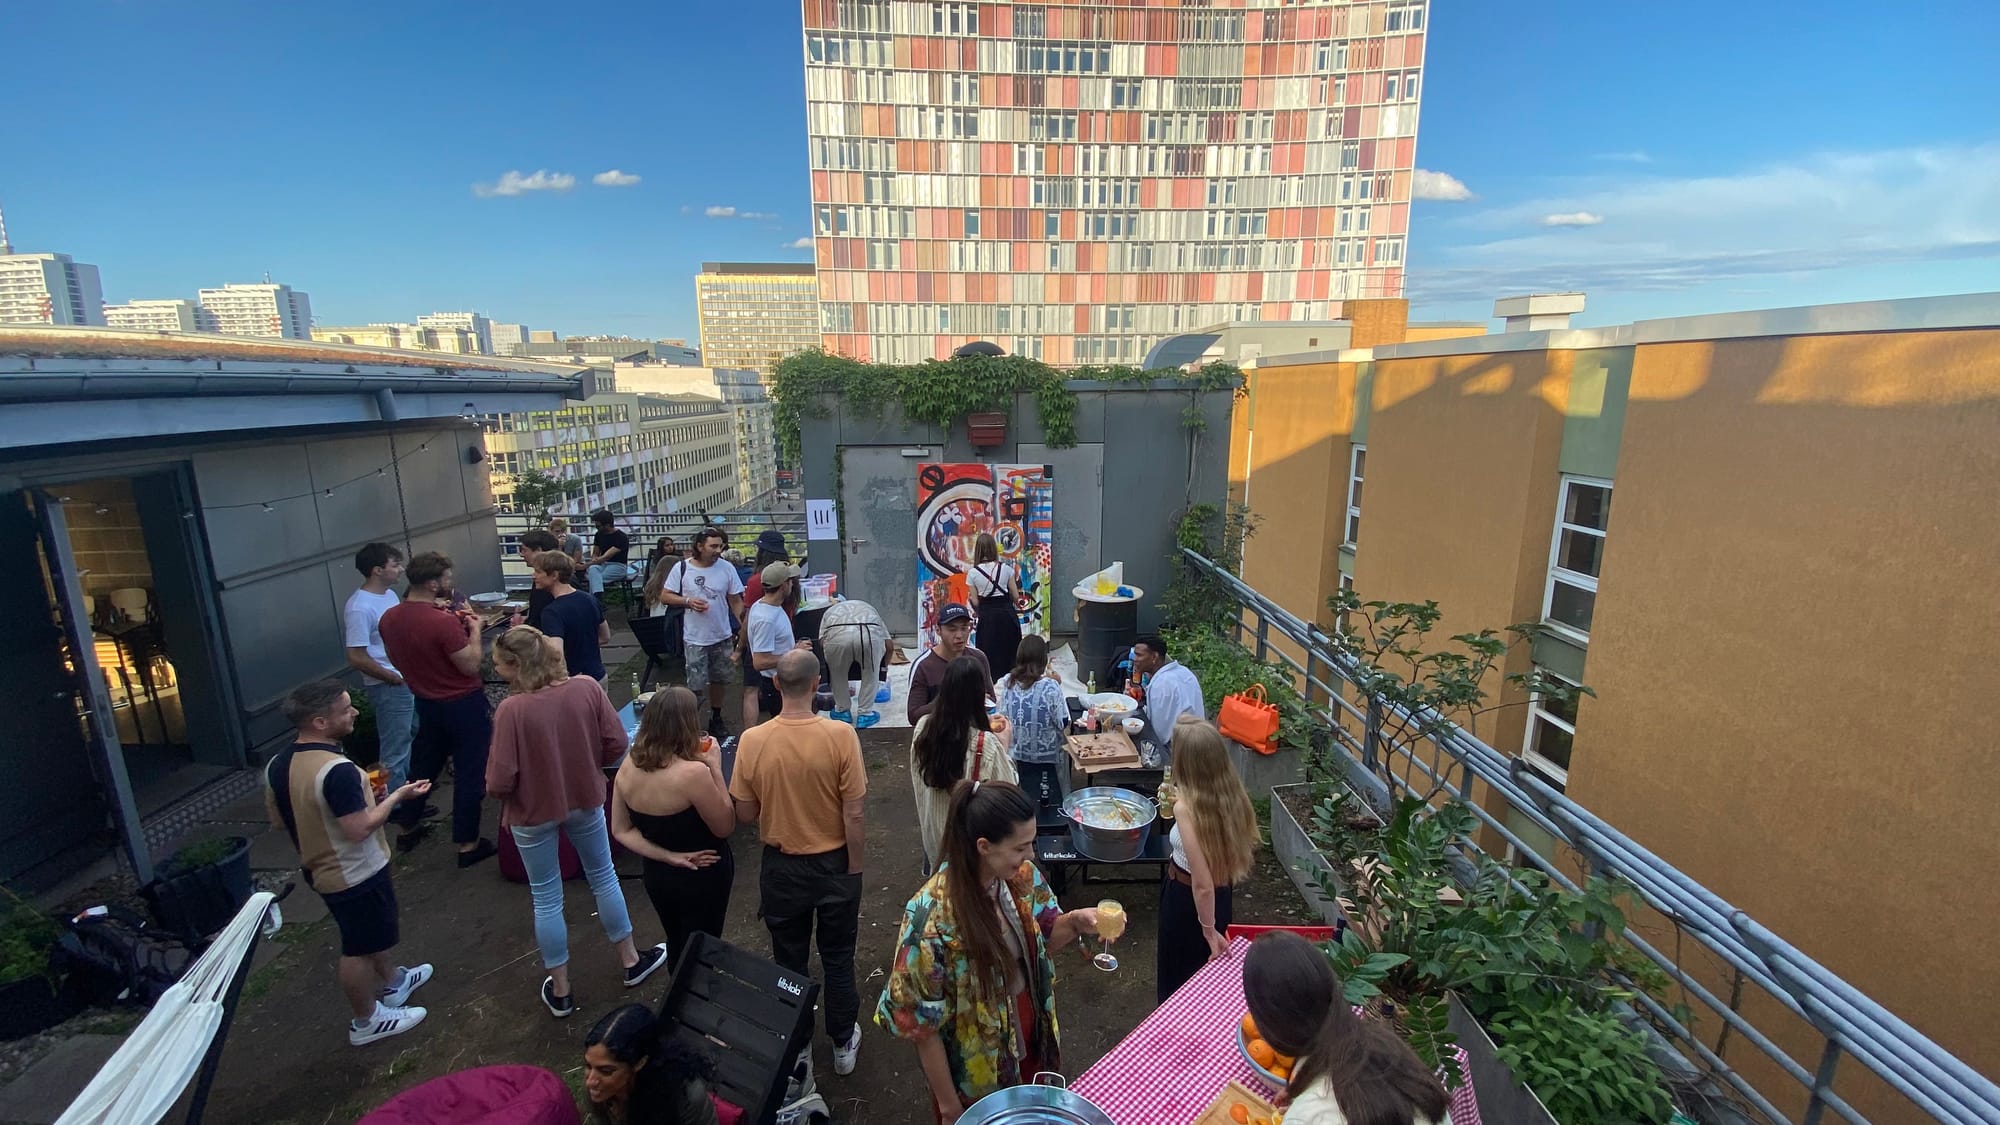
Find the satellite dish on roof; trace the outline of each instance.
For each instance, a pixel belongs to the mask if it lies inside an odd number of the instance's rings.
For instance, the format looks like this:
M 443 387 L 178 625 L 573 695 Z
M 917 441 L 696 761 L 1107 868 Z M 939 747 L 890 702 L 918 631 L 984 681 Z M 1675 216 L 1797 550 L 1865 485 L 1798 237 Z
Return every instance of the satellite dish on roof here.
M 961 346 L 952 352 L 951 358 L 955 359 L 976 356 L 1004 356 L 1008 353 L 999 345 L 986 341 L 974 341 Z

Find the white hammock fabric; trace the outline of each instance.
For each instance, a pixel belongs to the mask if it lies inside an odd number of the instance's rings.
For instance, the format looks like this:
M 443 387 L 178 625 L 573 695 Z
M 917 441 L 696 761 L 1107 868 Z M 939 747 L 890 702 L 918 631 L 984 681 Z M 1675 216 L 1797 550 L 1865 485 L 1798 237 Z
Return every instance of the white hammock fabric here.
M 275 896 L 267 892 L 255 893 L 225 929 L 165 994 L 61 1116 L 55 1125 L 155 1125 L 173 1107 L 195 1075 L 222 1022 L 225 1000 L 237 971 L 247 969 L 244 958 Z

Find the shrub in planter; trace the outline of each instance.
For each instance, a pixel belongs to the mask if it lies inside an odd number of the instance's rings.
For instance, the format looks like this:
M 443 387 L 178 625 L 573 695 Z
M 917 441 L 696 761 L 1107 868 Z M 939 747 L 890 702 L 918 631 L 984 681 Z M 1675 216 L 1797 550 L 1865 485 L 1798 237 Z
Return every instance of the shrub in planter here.
M 140 889 L 160 927 L 196 943 L 223 928 L 249 899 L 252 890 L 249 866 L 249 840 L 233 836 L 207 839 L 180 849 L 161 867 L 154 881 Z
M 14 1039 L 44 1031 L 74 1013 L 76 1006 L 60 993 L 52 955 L 61 933 L 58 923 L 9 893 L 7 911 L 0 919 L 0 1039 Z

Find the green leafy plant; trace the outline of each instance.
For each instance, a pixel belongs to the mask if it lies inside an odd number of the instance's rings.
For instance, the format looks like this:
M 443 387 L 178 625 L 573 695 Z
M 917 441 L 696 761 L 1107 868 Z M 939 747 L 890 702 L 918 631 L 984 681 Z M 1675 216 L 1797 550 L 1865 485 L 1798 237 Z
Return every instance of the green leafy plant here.
M 1436 995 L 1422 994 L 1408 998 L 1400 1012 L 1400 1022 L 1404 1037 L 1420 1059 L 1436 1071 L 1447 1090 L 1455 1090 L 1465 1084 L 1466 1077 L 1459 1060 L 1456 1035 L 1449 1030 L 1449 1005 L 1444 999 Z
M 241 844 L 241 837 L 210 837 L 185 846 L 175 852 L 163 866 L 163 872 L 178 873 L 190 871 L 215 864 L 234 853 Z
M 543 513 L 583 491 L 583 481 L 571 478 L 558 478 L 540 468 L 532 468 L 515 475 L 512 492 L 514 507 L 532 512 Z
M 1351 1005 L 1364 1005 L 1382 994 L 1380 985 L 1390 972 L 1408 960 L 1407 955 L 1373 951 L 1353 930 L 1346 930 L 1338 940 L 1322 944 L 1343 986 L 1345 1001 Z
M 52 919 L 10 891 L 5 891 L 8 904 L 5 915 L 0 915 L 0 985 L 40 977 L 54 984 L 54 971 L 51 954 L 61 935 L 61 927 Z
M 1588 1007 L 1568 992 L 1550 991 L 1497 1015 L 1490 1023 L 1497 1041 L 1495 1054 L 1534 1092 L 1558 1121 L 1637 1123 L 1667 1122 L 1676 1110 L 1662 1085 L 1659 1067 L 1648 1054 L 1646 1039 L 1613 1011 Z

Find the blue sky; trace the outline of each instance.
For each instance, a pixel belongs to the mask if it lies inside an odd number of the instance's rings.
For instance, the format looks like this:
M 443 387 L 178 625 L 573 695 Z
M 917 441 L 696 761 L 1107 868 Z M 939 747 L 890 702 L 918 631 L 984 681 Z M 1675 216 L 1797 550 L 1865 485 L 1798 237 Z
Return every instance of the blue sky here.
M 432 310 L 466 308 L 561 331 L 694 337 L 693 275 L 705 259 L 807 260 L 808 205 L 797 3 L 778 0 L 715 4 L 629 0 L 562 6 L 527 2 L 311 5 L 157 0 L 73 0 L 5 7 L 0 39 L 61 77 L 0 115 L 0 196 L 17 249 L 66 251 L 102 267 L 108 300 L 189 295 L 198 287 L 271 276 L 310 291 L 321 324 L 407 319 Z M 1556 286 L 1589 291 L 1585 323 L 1827 301 L 2000 289 L 2000 5 L 1962 0 L 1923 5 L 1685 0 L 1675 4 L 1434 2 L 1418 158 L 1432 196 L 1416 206 L 1409 257 L 1415 317 L 1484 319 L 1495 294 Z M 567 190 L 490 191 L 511 171 L 535 186 L 573 177 Z

